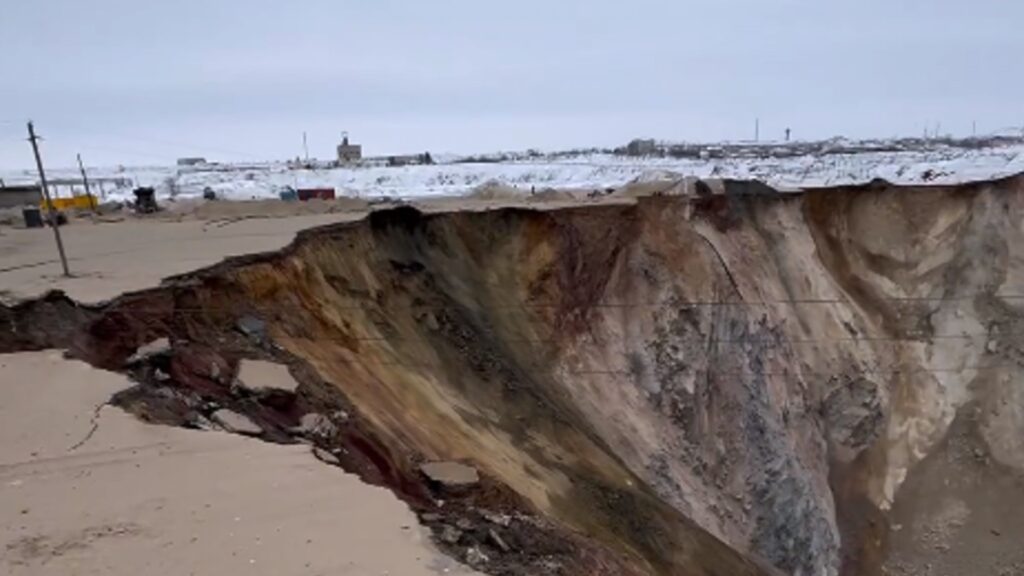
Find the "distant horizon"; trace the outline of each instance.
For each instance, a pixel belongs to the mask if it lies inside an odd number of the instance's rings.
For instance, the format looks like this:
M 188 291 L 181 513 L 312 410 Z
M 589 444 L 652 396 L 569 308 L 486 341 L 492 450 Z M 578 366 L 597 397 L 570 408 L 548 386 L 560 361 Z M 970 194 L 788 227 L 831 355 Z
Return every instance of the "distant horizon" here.
M 722 145 L 726 144 L 741 145 L 762 144 L 766 145 L 822 143 L 838 139 L 854 142 L 870 142 L 931 139 L 969 140 L 973 138 L 1012 137 L 1024 138 L 1024 126 L 1006 126 L 996 130 L 966 134 L 941 133 L 937 135 L 912 134 L 884 136 L 852 137 L 840 134 L 822 138 L 808 139 L 791 138 L 788 143 L 783 139 L 732 139 L 710 140 L 659 138 L 639 136 L 611 145 L 585 145 L 547 148 L 535 147 L 509 148 L 466 152 L 437 151 L 429 150 L 380 153 L 364 150 L 365 158 L 381 158 L 387 156 L 428 152 L 433 156 L 443 158 L 450 156 L 461 158 L 507 155 L 519 155 L 534 151 L 544 154 L 557 154 L 578 151 L 598 150 L 609 151 L 624 147 L 632 140 L 654 140 L 661 144 Z M 141 162 L 112 162 L 104 163 L 90 162 L 84 154 L 83 159 L 87 167 L 102 168 L 160 168 L 173 167 L 180 158 L 201 157 L 209 164 L 232 165 L 285 163 L 303 159 L 301 153 L 293 156 L 280 158 L 222 158 L 214 154 L 194 154 L 179 156 L 166 156 L 163 161 Z M 79 170 L 74 159 L 71 164 L 61 165 L 49 161 L 45 150 L 46 142 L 44 137 L 42 142 L 44 168 L 55 170 Z M 20 167 L 0 167 L 0 179 L 3 174 L 28 173 L 34 175 L 38 172 L 34 163 Z M 335 160 L 334 150 L 329 157 L 317 157 L 310 153 L 309 160 L 317 162 L 330 162 Z M 27 154 L 31 159 L 31 148 L 26 137 L 23 145 Z M 362 143 L 350 134 L 351 141 L 355 144 Z M 41 133 L 37 123 L 37 133 Z
M 883 138 L 922 135 L 925 129 L 963 136 L 1024 124 L 1024 79 L 1018 71 L 1024 40 L 1017 27 L 1024 18 L 1024 4 L 993 0 L 864 0 L 854 3 L 825 3 L 809 0 L 636 0 L 628 4 L 609 0 L 522 1 L 498 5 L 467 0 L 349 2 L 311 0 L 298 6 L 274 0 L 179 0 L 173 3 L 140 3 L 127 0 L 9 2 L 0 21 L 0 66 L 7 84 L 0 92 L 0 170 L 19 170 L 34 165 L 23 125 L 31 117 L 43 138 L 43 158 L 48 166 L 74 166 L 76 152 L 90 165 L 164 165 L 184 156 L 204 156 L 224 161 L 285 159 L 303 155 L 302 133 L 307 131 L 310 155 L 328 159 L 345 130 L 372 155 L 424 152 L 469 154 L 492 151 L 617 146 L 637 136 L 662 140 L 720 141 L 751 140 L 759 117 L 761 139 L 782 139 L 787 127 L 798 140 Z

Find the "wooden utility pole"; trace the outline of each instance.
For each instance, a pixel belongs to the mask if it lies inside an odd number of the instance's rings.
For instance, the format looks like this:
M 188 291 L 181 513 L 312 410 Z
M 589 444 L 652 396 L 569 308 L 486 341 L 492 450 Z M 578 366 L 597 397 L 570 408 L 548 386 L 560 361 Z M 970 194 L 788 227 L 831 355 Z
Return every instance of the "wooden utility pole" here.
M 91 208 L 94 214 L 97 210 L 95 198 L 91 193 L 88 179 L 81 157 L 80 152 L 76 156 L 82 177 L 85 190 L 90 202 Z
M 29 137 L 33 150 L 40 179 L 41 186 L 47 209 L 47 214 L 51 227 L 53 230 L 65 278 L 70 276 L 70 274 L 58 224 L 54 211 L 54 206 L 50 197 L 44 170 L 37 142 L 38 138 L 34 131 L 33 123 L 30 120 L 27 125 L 28 129 Z

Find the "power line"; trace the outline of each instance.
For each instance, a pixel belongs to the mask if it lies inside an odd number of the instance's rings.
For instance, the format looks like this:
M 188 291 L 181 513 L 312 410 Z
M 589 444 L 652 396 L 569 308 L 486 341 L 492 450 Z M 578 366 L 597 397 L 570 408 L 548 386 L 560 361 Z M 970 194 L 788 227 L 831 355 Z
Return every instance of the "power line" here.
M 173 153 L 158 153 L 141 151 L 136 148 L 131 149 L 93 144 L 89 143 L 76 145 L 78 149 L 108 152 L 132 156 L 154 158 L 166 162 L 173 159 L 175 155 L 181 153 L 185 150 L 193 150 L 201 152 L 208 152 L 246 158 L 250 160 L 263 160 L 261 156 L 247 152 L 203 145 L 169 141 L 153 138 L 129 136 L 124 135 L 90 131 L 90 136 L 125 142 L 137 142 L 153 144 L 163 147 L 170 147 L 178 149 Z M 65 142 L 71 139 L 59 135 L 54 137 L 52 128 L 49 140 L 53 141 L 56 138 Z M 7 122 L 0 122 L 1 126 Z
M 700 300 L 680 301 L 676 300 L 643 302 L 598 302 L 587 305 L 585 309 L 674 308 L 726 307 L 747 308 L 778 306 L 803 306 L 847 304 L 856 304 L 849 298 L 794 298 L 788 299 L 752 301 Z M 1007 294 L 982 292 L 957 296 L 913 297 L 901 297 L 897 296 L 879 297 L 875 300 L 893 303 L 922 303 L 969 302 L 981 297 L 988 297 L 1006 300 L 1024 300 L 1024 294 L 1011 293 Z M 334 310 L 390 311 L 388 309 L 428 310 L 458 308 L 460 303 L 438 304 L 404 302 L 382 303 L 367 299 L 365 304 L 344 304 L 332 306 Z M 524 303 L 507 304 L 478 302 L 489 310 L 530 310 L 559 309 L 575 310 L 562 303 Z M 220 309 L 229 310 L 234 308 L 218 305 L 207 307 L 176 307 L 175 311 L 186 313 L 193 312 L 200 312 L 204 313 Z M 253 236 L 262 235 L 254 232 Z
M 195 150 L 201 152 L 211 152 L 236 156 L 246 157 L 250 159 L 262 159 L 261 156 L 247 152 L 232 150 L 193 143 L 177 142 L 148 137 L 129 136 L 122 134 L 90 131 L 90 135 L 97 137 L 103 137 L 114 140 L 127 141 L 132 141 L 153 144 L 164 147 L 170 147 L 179 149 L 178 152 L 183 151 L 180 149 Z
M 76 157 L 78 164 L 81 173 L 86 194 L 90 202 L 90 207 L 95 215 L 97 209 L 96 205 L 95 198 L 91 193 L 87 174 L 80 154 L 77 154 Z
M 60 224 L 55 214 L 55 210 L 49 192 L 45 173 L 38 146 L 39 137 L 35 133 L 33 124 L 30 120 L 27 124 L 29 138 L 33 151 L 40 178 L 41 188 L 46 202 L 48 219 L 50 225 L 53 230 L 62 266 L 64 277 L 71 277 L 59 228 Z
M 710 366 L 684 369 L 694 375 L 703 374 L 714 376 L 779 376 L 792 377 L 806 372 L 817 374 L 824 372 L 833 372 L 837 375 L 865 374 L 890 375 L 929 373 L 961 373 L 967 371 L 974 371 L 1004 369 L 1022 369 L 1024 365 L 1016 363 L 993 363 L 933 368 L 919 367 L 901 368 L 867 367 L 861 368 L 849 366 L 836 370 L 818 370 L 808 367 L 779 370 L 721 369 Z M 383 367 L 397 367 L 421 369 L 443 369 L 451 366 L 448 364 L 436 362 L 382 361 L 370 358 L 351 359 L 350 358 L 331 358 L 332 363 L 368 368 Z M 560 371 L 568 375 L 589 376 L 607 375 L 614 376 L 635 375 L 634 370 L 570 370 Z M 531 362 L 511 362 L 509 367 L 550 367 L 551 362 L 545 362 L 542 358 Z
M 167 154 L 156 154 L 138 151 L 139 150 L 130 150 L 110 147 L 101 145 L 89 144 L 82 144 L 82 145 L 77 146 L 83 150 L 87 150 L 105 152 L 111 152 L 119 154 L 157 159 L 165 162 L 169 160 L 171 156 Z
M 919 332 L 890 336 L 844 336 L 817 338 L 787 338 L 783 336 L 747 336 L 722 338 L 697 334 L 686 335 L 678 340 L 697 343 L 708 346 L 735 345 L 739 346 L 761 344 L 784 346 L 817 346 L 825 344 L 862 344 L 907 343 L 926 344 L 947 341 L 967 341 L 1018 336 L 1024 336 L 1024 331 L 1011 330 L 1009 331 L 939 334 Z M 126 304 L 123 310 L 116 307 L 106 309 L 105 313 L 164 313 L 172 317 L 178 315 L 200 317 L 224 311 L 235 312 L 235 308 L 224 306 L 194 307 L 173 306 L 169 308 L 136 307 Z M 344 342 L 373 342 L 388 343 L 415 342 L 420 340 L 396 335 L 377 335 L 373 336 L 339 335 L 335 336 L 317 336 L 317 340 Z M 564 338 L 532 338 L 508 337 L 499 339 L 502 343 L 533 344 L 553 344 L 564 342 Z M 593 342 L 634 341 L 627 334 L 593 336 Z M 336 310 L 360 310 L 365 312 L 388 313 L 391 306 L 383 305 L 379 308 L 335 306 Z M 458 305 L 417 305 L 416 310 L 444 310 L 457 309 Z M 530 306 L 501 306 L 489 308 L 509 310 L 515 309 L 524 310 Z M 492 329 L 483 329 L 484 335 L 493 335 Z M 292 338 L 304 336 L 292 334 Z
M 985 333 L 969 334 L 955 334 L 931 336 L 898 336 L 886 337 L 801 339 L 793 340 L 782 338 L 736 338 L 732 339 L 706 338 L 698 335 L 687 340 L 706 345 L 732 345 L 765 344 L 797 346 L 815 346 L 828 343 L 911 343 L 926 344 L 930 341 L 967 341 L 985 338 L 1013 336 L 1024 336 L 1024 330 L 994 334 Z M 316 340 L 347 342 L 380 342 L 384 343 L 399 342 L 418 342 L 422 339 L 395 336 L 373 336 L 369 337 L 353 336 L 317 336 Z M 546 344 L 565 342 L 566 338 L 499 338 L 502 343 L 523 343 Z M 595 338 L 593 342 L 635 341 L 623 334 L 616 337 L 607 337 Z M 132 312 L 140 311 L 133 308 Z M 291 337 L 303 337 L 295 335 Z
M 959 367 L 939 368 L 926 368 L 922 367 L 908 368 L 854 368 L 848 367 L 835 371 L 837 375 L 864 374 L 887 375 L 893 375 L 925 373 L 961 373 L 967 371 L 974 371 L 1013 368 L 1017 369 L 1024 368 L 1021 364 L 1010 363 L 1003 364 L 969 365 Z M 823 372 L 833 372 L 828 370 L 816 370 L 809 368 L 802 368 L 778 371 L 734 370 L 720 370 L 712 368 L 694 369 L 694 373 L 704 373 L 717 376 L 780 376 L 791 377 L 804 372 L 809 372 L 817 374 Z M 568 373 L 575 375 L 630 375 L 634 373 L 628 370 L 585 370 L 583 371 L 572 371 Z
M 738 345 L 757 344 L 773 344 L 795 346 L 813 346 L 828 343 L 894 343 L 899 342 L 924 344 L 936 341 L 961 341 L 1018 336 L 1024 336 L 1024 330 L 1005 330 L 1007 331 L 940 334 L 930 334 L 923 332 L 915 332 L 897 336 L 844 336 L 817 338 L 788 338 L 781 336 L 748 336 L 729 338 L 722 338 L 697 334 L 687 334 L 680 341 L 695 342 L 705 345 L 734 344 Z M 223 306 L 199 307 L 187 307 L 171 306 L 170 308 L 136 307 L 127 304 L 123 310 L 115 307 L 105 310 L 106 313 L 166 313 L 170 315 L 203 316 L 223 311 L 235 311 L 236 309 Z M 330 341 L 363 342 L 392 342 L 419 341 L 419 339 L 400 336 L 369 336 L 339 335 L 316 338 Z M 565 342 L 564 338 L 504 338 L 500 341 L 510 343 L 532 343 L 543 344 Z M 625 334 L 605 334 L 593 338 L 593 342 L 624 341 L 631 341 L 635 339 Z M 370 312 L 389 313 L 388 306 L 383 306 L 379 309 L 365 307 L 359 309 Z M 451 305 L 439 305 L 433 310 L 446 310 L 456 308 Z M 0 272 L 16 269 L 0 269 Z M 337 306 L 331 309 L 342 309 Z

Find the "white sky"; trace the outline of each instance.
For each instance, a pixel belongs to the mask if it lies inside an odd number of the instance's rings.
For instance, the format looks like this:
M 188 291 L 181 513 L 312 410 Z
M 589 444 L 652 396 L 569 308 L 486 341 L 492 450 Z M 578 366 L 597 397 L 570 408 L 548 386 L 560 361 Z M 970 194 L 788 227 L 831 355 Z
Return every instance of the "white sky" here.
M 1019 0 L 465 0 L 308 0 L 301 2 L 253 0 L 0 0 L 0 169 L 28 168 L 33 164 L 23 122 L 32 117 L 43 137 L 46 164 L 69 167 L 78 151 L 92 164 L 155 164 L 194 154 L 218 160 L 275 159 L 301 155 L 301 132 L 308 131 L 311 155 L 329 159 L 342 129 L 364 145 L 366 153 L 463 152 L 620 144 L 637 135 L 677 140 L 751 139 L 755 117 L 760 117 L 762 138 L 779 138 L 788 125 L 799 138 L 917 135 L 941 122 L 942 132 L 969 135 L 976 120 L 979 133 L 1024 124 L 1023 3 Z

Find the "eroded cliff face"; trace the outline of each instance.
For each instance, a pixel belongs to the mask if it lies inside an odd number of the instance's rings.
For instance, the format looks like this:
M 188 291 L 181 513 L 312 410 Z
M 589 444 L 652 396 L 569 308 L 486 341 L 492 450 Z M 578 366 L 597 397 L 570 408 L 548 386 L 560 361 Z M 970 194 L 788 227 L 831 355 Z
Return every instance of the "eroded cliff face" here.
M 1017 345 L 1024 302 L 1021 223 L 1024 216 L 1024 179 L 950 188 L 892 188 L 882 185 L 778 195 L 728 182 L 722 194 L 645 198 L 634 204 L 423 215 L 410 208 L 373 213 L 366 221 L 307 231 L 286 251 L 234 260 L 96 308 L 81 308 L 57 296 L 0 312 L 10 329 L 0 337 L 3 350 L 59 345 L 100 366 L 120 370 L 137 345 L 169 336 L 174 352 L 163 365 L 132 369 L 143 385 L 121 404 L 152 420 L 194 424 L 210 406 L 230 405 L 263 425 L 265 439 L 285 442 L 303 412 L 342 413 L 329 440 L 343 466 L 402 494 L 430 526 L 454 509 L 465 515 L 491 509 L 524 514 L 534 535 L 490 553 L 508 559 L 480 567 L 493 573 L 784 574 L 927 574 L 930 568 L 992 573 L 1024 561 L 1013 548 L 1024 532 L 1019 516 L 1024 468 L 1024 350 Z M 301 381 L 298 398 L 285 401 L 241 396 L 228 385 L 241 357 L 268 357 L 287 362 Z M 485 478 L 477 493 L 450 495 L 447 510 L 418 479 L 416 464 L 434 460 L 470 462 Z M 991 552 L 980 559 L 966 545 Z M 75 318 L 56 328 L 53 317 Z

